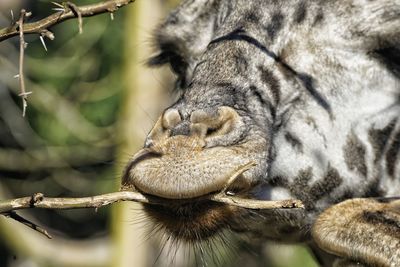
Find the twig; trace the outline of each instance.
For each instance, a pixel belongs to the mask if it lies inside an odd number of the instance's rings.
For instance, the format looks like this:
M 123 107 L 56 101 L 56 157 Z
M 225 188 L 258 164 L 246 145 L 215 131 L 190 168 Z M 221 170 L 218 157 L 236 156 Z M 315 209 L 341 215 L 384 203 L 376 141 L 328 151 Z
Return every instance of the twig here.
M 42 194 L 38 193 L 31 197 L 26 197 L 8 200 L 0 201 L 0 214 L 9 212 L 13 210 L 25 209 L 34 208 L 57 209 L 66 209 L 89 208 L 98 208 L 102 206 L 108 205 L 115 202 L 122 201 L 136 201 L 146 203 L 148 203 L 148 199 L 140 193 L 135 192 L 121 191 L 122 192 L 117 192 L 106 194 L 89 197 L 77 198 L 54 198 L 44 197 Z M 37 197 L 39 194 L 41 197 Z
M 43 19 L 36 22 L 24 24 L 24 28 L 23 30 L 24 34 L 42 34 L 43 30 L 48 30 L 49 28 L 66 20 L 78 17 L 70 7 L 69 10 L 61 11 L 55 13 Z M 88 17 L 97 15 L 103 13 L 113 13 L 119 9 L 119 8 L 134 2 L 134 0 L 109 0 L 94 4 L 81 6 L 76 6 L 77 10 L 79 10 L 81 17 Z M 0 42 L 10 38 L 19 34 L 18 25 L 13 25 L 9 27 L 0 30 Z
M 138 192 L 128 191 L 120 191 L 96 196 L 79 198 L 55 198 L 45 197 L 40 192 L 30 197 L 26 197 L 0 201 L 0 214 L 5 214 L 16 210 L 34 208 L 59 209 L 97 208 L 121 201 L 132 201 L 157 205 L 167 204 L 165 200 L 146 196 Z M 203 199 L 207 199 L 245 208 L 254 209 L 274 209 L 281 208 L 285 209 L 290 208 L 304 208 L 300 200 L 295 200 L 271 201 L 266 201 L 250 199 L 244 199 L 236 197 L 224 195 L 220 194 L 203 197 Z M 168 200 L 172 202 L 176 200 Z
M 269 201 L 263 200 L 247 199 L 219 194 L 216 195 L 212 196 L 211 195 L 210 200 L 230 205 L 237 206 L 249 209 L 257 209 L 261 210 L 276 209 L 293 209 L 297 208 L 304 209 L 304 204 L 299 200 L 291 200 L 293 199 L 287 200 Z
M 20 13 L 20 17 L 18 23 L 18 27 L 20 39 L 20 47 L 19 68 L 19 75 L 18 75 L 20 83 L 20 93 L 19 95 L 22 99 L 23 107 L 23 111 L 22 116 L 25 117 L 27 105 L 27 99 L 28 95 L 32 92 L 26 92 L 25 86 L 24 75 L 23 68 L 24 70 L 24 51 L 26 47 L 26 43 L 24 39 L 24 18 L 30 16 L 31 12 L 26 12 L 23 8 Z
M 42 44 L 45 50 L 46 51 L 47 51 L 47 47 L 45 43 L 44 37 L 46 37 L 51 40 L 54 40 L 55 37 L 53 33 L 46 29 L 45 29 L 40 32 L 40 37 L 39 35 Z
M 235 172 L 233 172 L 228 180 L 225 184 L 221 191 L 221 193 L 227 193 L 229 192 L 228 189 L 238 177 L 246 171 L 255 166 L 256 166 L 256 162 L 252 161 L 248 163 L 239 167 Z
M 66 4 L 71 11 L 73 12 L 76 17 L 78 17 L 78 24 L 79 34 L 82 34 L 83 30 L 83 26 L 82 15 L 80 10 L 78 6 L 71 2 L 67 2 Z
M 148 197 L 138 192 L 128 191 L 120 191 L 96 196 L 79 198 L 52 198 L 46 197 L 41 193 L 37 193 L 30 197 L 26 197 L 8 200 L 4 200 L 0 201 L 0 215 L 10 217 L 45 235 L 50 238 L 51 238 L 47 231 L 31 222 L 16 214 L 15 210 L 34 208 L 57 209 L 95 208 L 96 211 L 100 207 L 121 201 L 132 201 L 156 205 L 164 205 L 171 201 L 188 201 L 186 200 L 167 200 L 154 197 Z M 215 195 L 210 195 L 202 198 L 200 198 L 250 209 L 283 209 L 304 208 L 304 206 L 300 200 L 265 201 L 260 200 L 246 199 L 226 195 L 222 192 Z
M 48 238 L 51 239 L 52 237 L 47 231 L 34 223 L 17 214 L 17 213 L 13 211 L 9 211 L 11 212 L 5 214 L 6 217 L 9 217 L 23 224 L 44 235 Z

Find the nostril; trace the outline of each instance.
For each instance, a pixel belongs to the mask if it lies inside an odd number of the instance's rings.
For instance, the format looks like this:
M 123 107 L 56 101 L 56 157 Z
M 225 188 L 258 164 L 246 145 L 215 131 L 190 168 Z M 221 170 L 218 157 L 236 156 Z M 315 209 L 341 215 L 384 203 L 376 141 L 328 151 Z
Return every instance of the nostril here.
M 165 111 L 162 116 L 160 116 L 156 123 L 148 135 L 147 140 L 145 144 L 145 147 L 149 147 L 154 146 L 154 144 L 159 142 L 171 136 L 171 129 L 172 129 L 181 122 L 181 118 L 180 114 L 177 109 L 173 109 L 172 108 Z
M 236 126 L 240 124 L 241 120 L 239 115 L 234 109 L 229 107 L 223 106 L 212 112 L 206 112 L 203 110 L 199 110 L 192 113 L 191 118 L 192 126 L 192 130 L 193 134 L 200 133 L 201 136 L 206 138 L 209 137 L 215 137 L 225 135 L 232 131 Z
M 218 132 L 218 129 L 216 128 L 208 128 L 206 134 L 206 136 L 210 136 Z
M 182 121 L 181 117 L 177 109 L 169 109 L 164 112 L 162 122 L 162 126 L 166 129 L 171 129 L 177 125 Z
M 207 128 L 206 136 L 204 137 L 211 137 L 222 136 L 229 133 L 233 128 L 233 124 L 231 120 L 223 120 L 225 121 L 220 121 L 220 124 L 215 126 L 215 125 L 212 126 Z

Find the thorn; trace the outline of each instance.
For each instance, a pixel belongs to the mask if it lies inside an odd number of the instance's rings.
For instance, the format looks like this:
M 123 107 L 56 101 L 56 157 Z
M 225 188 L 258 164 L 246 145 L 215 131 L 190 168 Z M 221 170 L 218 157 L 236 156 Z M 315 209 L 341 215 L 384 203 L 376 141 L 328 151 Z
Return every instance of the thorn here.
M 32 14 L 32 12 L 26 12 L 25 15 L 25 17 L 30 17 Z
M 65 12 L 65 9 L 63 8 L 52 8 L 52 10 L 56 11 Z
M 26 49 L 28 47 L 28 43 L 26 42 L 24 42 L 23 47 L 24 45 L 24 49 Z
M 39 37 L 44 48 L 46 52 L 48 51 L 44 40 L 43 35 L 40 35 Z
M 26 115 L 27 102 L 25 98 L 24 99 L 23 104 L 23 108 L 22 117 L 25 117 Z
M 114 13 L 111 12 L 110 15 L 111 20 L 113 21 L 114 19 Z
M 28 92 L 21 93 L 17 96 L 26 97 L 31 94 L 33 93 L 30 91 Z
M 10 10 L 11 16 L 12 21 L 14 21 L 14 15 L 13 10 Z
M 19 78 L 19 76 L 21 75 L 17 74 L 12 77 L 14 78 Z
M 64 10 L 65 10 L 63 5 L 59 3 L 52 1 L 51 3 L 59 7 Z

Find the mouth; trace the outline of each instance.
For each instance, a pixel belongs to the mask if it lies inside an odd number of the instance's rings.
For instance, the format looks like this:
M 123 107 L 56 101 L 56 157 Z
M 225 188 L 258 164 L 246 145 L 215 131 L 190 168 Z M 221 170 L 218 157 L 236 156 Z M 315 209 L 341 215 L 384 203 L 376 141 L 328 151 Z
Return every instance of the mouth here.
M 216 166 L 205 162 L 204 157 L 212 158 L 209 154 L 203 155 L 203 151 L 191 143 L 190 149 L 181 151 L 180 156 L 184 155 L 185 161 L 174 158 L 174 155 L 152 149 L 144 149 L 137 153 L 128 166 L 124 174 L 123 185 L 128 183 L 133 184 L 134 189 L 144 195 L 149 199 L 150 204 L 144 203 L 144 211 L 158 227 L 162 228 L 170 235 L 184 241 L 199 241 L 207 239 L 226 228 L 242 208 L 215 201 L 209 198 L 217 194 L 226 194 L 244 197 L 251 186 L 245 181 L 244 173 L 256 165 L 252 160 L 243 164 L 243 160 L 234 160 L 228 157 Z M 190 168 L 199 165 L 204 169 L 210 168 L 215 172 L 219 169 L 220 175 L 211 177 L 211 171 L 202 172 Z M 202 182 L 205 176 L 208 183 Z M 215 155 L 219 155 L 215 151 L 211 151 Z M 176 169 L 180 170 L 174 173 Z
M 241 218 L 247 209 L 293 208 L 292 203 L 270 203 L 271 201 L 256 200 L 251 198 L 253 189 L 260 184 L 260 169 L 257 164 L 257 157 L 249 153 L 243 153 L 244 150 L 251 151 L 247 146 L 206 148 L 197 140 L 186 137 L 174 136 L 169 139 L 159 147 L 145 148 L 137 153 L 131 160 L 123 176 L 122 188 L 136 191 L 145 196 L 144 210 L 155 223 L 157 228 L 162 228 L 170 235 L 180 240 L 189 241 L 200 241 L 210 238 L 225 228 L 229 228 L 237 218 Z
M 130 162 L 123 176 L 123 185 L 131 185 L 137 190 L 143 193 L 167 199 L 191 199 L 228 189 L 232 191 L 244 191 L 254 186 L 259 180 L 254 178 L 254 172 L 255 160 L 250 157 L 242 155 L 241 148 L 235 147 L 226 147 L 204 148 L 199 140 L 184 138 L 177 136 L 169 139 L 167 143 L 159 147 L 143 149 L 136 154 Z
M 234 215 L 237 216 L 240 211 L 240 207 L 228 205 L 224 203 L 214 201 L 209 199 L 212 195 L 218 194 L 218 192 L 213 192 L 203 195 L 196 195 L 192 198 L 167 198 L 157 195 L 147 194 L 141 190 L 139 186 L 135 187 L 149 198 L 152 203 L 160 203 L 156 205 L 150 204 L 144 204 L 144 210 L 150 218 L 165 230 L 170 235 L 187 242 L 204 240 L 213 236 L 229 225 L 229 222 L 233 220 Z M 219 194 L 242 195 L 246 194 L 246 188 L 241 186 L 240 182 L 243 173 L 255 165 L 253 161 L 233 169 L 229 174 L 225 183 L 220 190 Z M 149 159 L 152 157 L 156 158 L 160 155 L 154 154 L 149 154 L 145 153 L 139 157 Z

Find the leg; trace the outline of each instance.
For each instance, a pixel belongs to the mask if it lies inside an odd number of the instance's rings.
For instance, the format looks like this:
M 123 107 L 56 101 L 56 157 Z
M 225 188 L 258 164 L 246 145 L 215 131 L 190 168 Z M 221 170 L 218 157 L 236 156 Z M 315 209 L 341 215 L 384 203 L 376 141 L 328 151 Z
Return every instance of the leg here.
M 329 208 L 318 217 L 312 228 L 312 236 L 317 246 L 327 252 L 338 256 L 342 258 L 360 262 L 367 265 L 378 266 L 400 266 L 400 200 L 386 199 L 381 200 L 371 199 L 352 199 L 340 203 Z

